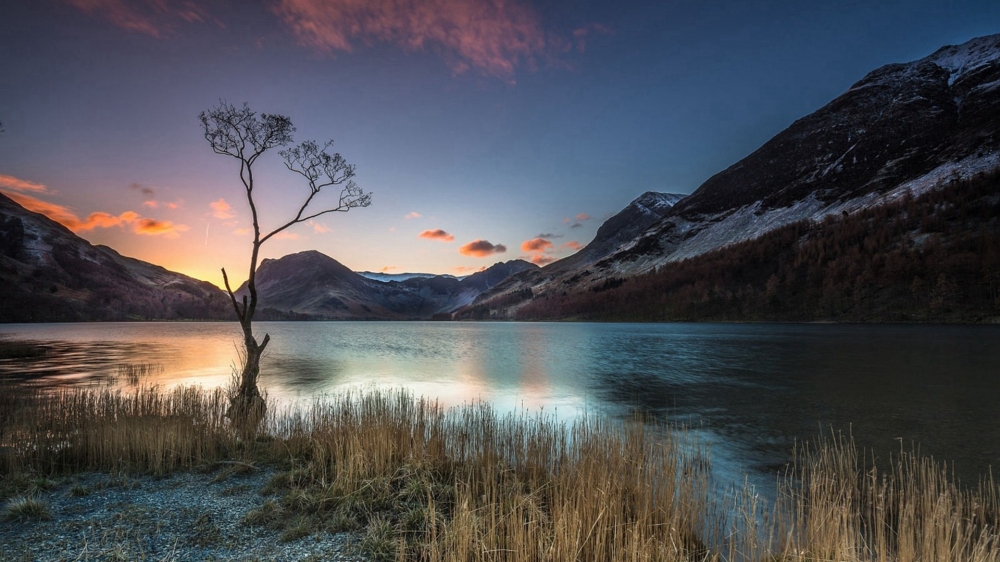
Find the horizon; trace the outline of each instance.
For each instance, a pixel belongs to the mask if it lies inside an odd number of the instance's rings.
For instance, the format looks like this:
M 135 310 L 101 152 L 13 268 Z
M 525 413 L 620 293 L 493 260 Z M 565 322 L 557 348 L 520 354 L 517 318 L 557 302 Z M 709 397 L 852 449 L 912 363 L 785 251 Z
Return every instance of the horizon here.
M 308 0 L 272 0 L 236 8 L 212 2 L 169 3 L 57 0 L 0 8 L 6 88 L 0 88 L 0 192 L 66 226 L 90 242 L 220 286 L 223 266 L 237 286 L 245 280 L 250 243 L 248 210 L 233 160 L 212 154 L 196 118 L 224 98 L 258 112 L 288 115 L 296 126 L 295 141 L 336 139 L 333 149 L 357 166 L 357 184 L 374 194 L 372 207 L 323 217 L 264 244 L 261 260 L 314 249 L 359 272 L 467 275 L 499 262 L 522 258 L 542 266 L 568 256 L 590 242 L 601 223 L 646 191 L 688 195 L 706 180 L 744 157 L 796 120 L 829 103 L 867 73 L 889 63 L 917 60 L 944 46 L 999 32 L 987 22 L 1000 21 L 1000 6 L 987 2 L 916 2 L 842 8 L 784 2 L 755 7 L 733 2 L 654 4 L 544 3 L 514 2 L 501 9 L 491 0 L 448 2 L 352 5 Z M 282 167 L 275 150 L 257 164 L 263 228 L 283 220 L 308 189 Z

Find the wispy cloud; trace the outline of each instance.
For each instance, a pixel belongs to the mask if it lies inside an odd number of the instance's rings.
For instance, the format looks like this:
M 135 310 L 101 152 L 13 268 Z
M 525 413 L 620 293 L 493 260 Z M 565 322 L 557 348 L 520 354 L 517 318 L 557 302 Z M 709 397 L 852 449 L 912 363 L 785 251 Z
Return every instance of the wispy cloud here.
M 307 223 L 313 227 L 314 232 L 319 234 L 331 232 L 333 229 L 324 224 L 310 220 Z
M 542 254 L 537 254 L 530 257 L 531 263 L 542 266 L 555 261 L 554 257 Z
M 205 3 L 192 0 L 62 0 L 67 4 L 86 13 L 103 18 L 125 31 L 144 34 L 156 38 L 162 38 L 172 35 L 180 23 L 203 23 L 212 18 Z
M 127 227 L 137 234 L 144 235 L 162 235 L 168 237 L 176 237 L 181 232 L 188 230 L 188 226 L 168 221 L 144 217 L 133 211 L 127 211 L 117 216 L 104 212 L 95 212 L 82 219 L 68 207 L 44 201 L 31 196 L 15 192 L 5 192 L 9 197 L 27 209 L 44 215 L 75 232 L 89 231 L 98 228 Z
M 453 268 L 453 271 L 460 275 L 461 275 L 483 271 L 487 268 L 484 266 L 477 267 L 471 266 L 457 266 Z
M 278 0 L 271 9 L 284 23 L 300 44 L 325 55 L 353 51 L 357 45 L 370 45 L 377 42 L 393 43 L 409 51 L 430 50 L 440 52 L 455 73 L 460 74 L 474 67 L 485 74 L 509 79 L 521 64 L 533 65 L 546 49 L 546 40 L 537 11 L 518 0 Z
M 0 189 L 6 189 L 23 192 L 28 192 L 43 193 L 48 191 L 45 185 L 21 179 L 8 175 L 0 174 Z
M 222 197 L 219 200 L 208 203 L 213 212 L 214 217 L 225 220 L 231 219 L 236 217 L 236 215 L 229 204 Z
M 577 251 L 581 249 L 582 245 L 577 241 L 568 241 L 561 245 L 561 247 L 571 249 L 569 250 Z
M 584 221 L 589 220 L 592 218 L 589 214 L 585 213 L 580 213 L 575 216 L 576 221 Z
M 149 208 L 156 209 L 161 207 L 173 210 L 180 208 L 182 201 L 174 202 L 166 202 L 154 200 L 147 200 L 142 203 L 142 205 Z
M 399 268 L 396 266 L 386 266 L 380 269 L 381 274 L 382 273 L 387 273 Z
M 146 186 L 137 182 L 129 183 L 129 189 L 140 192 L 145 198 L 150 199 L 155 198 L 155 192 L 152 187 Z
M 493 244 L 486 240 L 477 239 L 460 247 L 459 252 L 464 255 L 475 257 L 486 257 L 495 254 L 507 252 L 507 248 L 501 244 Z
M 409 219 L 420 218 L 423 216 L 419 213 L 414 211 L 404 215 L 404 219 Z
M 454 236 L 451 234 L 441 229 L 432 229 L 423 231 L 417 236 L 421 238 L 441 241 L 444 242 L 450 242 L 454 241 Z

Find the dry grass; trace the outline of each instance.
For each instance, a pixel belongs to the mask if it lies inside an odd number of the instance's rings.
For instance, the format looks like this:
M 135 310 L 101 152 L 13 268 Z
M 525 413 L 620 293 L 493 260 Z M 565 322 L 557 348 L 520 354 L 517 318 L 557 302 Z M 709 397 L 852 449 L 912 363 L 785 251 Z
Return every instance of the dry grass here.
M 972 491 L 959 488 L 944 469 L 931 460 L 903 454 L 884 472 L 863 463 L 849 439 L 832 438 L 798 452 L 796 467 L 780 484 L 777 504 L 765 506 L 749 491 L 733 507 L 708 486 L 708 465 L 699 449 L 680 444 L 674 433 L 639 420 L 625 424 L 589 417 L 567 425 L 542 416 L 499 415 L 487 405 L 475 404 L 445 411 L 433 402 L 395 391 L 345 394 L 301 408 L 279 411 L 272 405 L 259 434 L 250 440 L 230 428 L 224 416 L 228 402 L 223 392 L 187 388 L 170 391 L 142 388 L 127 392 L 86 390 L 25 397 L 0 393 L 0 408 L 11 407 L 0 430 L 0 477 L 20 490 L 39 485 L 39 476 L 98 469 L 120 474 L 188 469 L 220 470 L 220 478 L 230 478 L 265 464 L 282 468 L 261 493 L 274 496 L 260 508 L 244 515 L 244 525 L 272 528 L 288 542 L 317 533 L 366 530 L 360 546 L 373 560 L 470 561 L 641 561 L 706 560 L 859 561 L 1000 560 L 996 523 L 999 509 L 996 486 L 988 480 Z
M 1000 506 L 997 487 L 990 477 L 972 489 L 959 487 L 945 466 L 929 458 L 901 451 L 884 472 L 874 465 L 866 466 L 852 440 L 839 434 L 819 440 L 819 446 L 797 450 L 795 468 L 779 485 L 777 503 L 767 517 L 771 524 L 757 530 L 756 539 L 732 550 L 737 555 L 749 554 L 748 559 L 764 559 L 768 556 L 785 561 L 837 560 L 874 562 L 959 561 L 1000 561 L 1000 548 L 997 524 Z M 745 521 L 751 519 L 752 502 L 745 502 L 739 507 Z

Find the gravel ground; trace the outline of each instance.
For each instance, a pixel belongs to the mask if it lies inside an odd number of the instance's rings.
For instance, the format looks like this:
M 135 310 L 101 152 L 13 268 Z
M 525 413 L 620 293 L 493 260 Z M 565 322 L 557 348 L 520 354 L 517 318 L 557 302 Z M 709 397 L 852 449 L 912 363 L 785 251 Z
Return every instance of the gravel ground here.
M 259 507 L 267 498 L 259 493 L 274 473 L 266 469 L 240 474 L 235 470 L 223 469 L 210 474 L 180 473 L 166 477 L 112 477 L 105 474 L 84 474 L 71 477 L 32 496 L 47 507 L 51 519 L 10 520 L 0 517 L 0 561 L 204 561 L 305 561 L 363 562 L 365 558 L 355 552 L 351 545 L 360 543 L 360 535 L 319 533 L 288 542 L 279 542 L 280 533 L 266 528 L 242 526 L 241 521 L 247 511 Z

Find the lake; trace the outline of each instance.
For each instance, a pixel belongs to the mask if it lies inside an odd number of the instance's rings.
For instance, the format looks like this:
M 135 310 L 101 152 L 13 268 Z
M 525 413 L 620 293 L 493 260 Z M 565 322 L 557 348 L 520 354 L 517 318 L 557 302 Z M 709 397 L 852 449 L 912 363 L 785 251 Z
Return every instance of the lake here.
M 874 450 L 879 459 L 919 443 L 921 452 L 952 462 L 961 479 L 970 484 L 1000 461 L 1000 326 L 915 326 L 901 325 L 497 323 L 436 322 L 263 322 L 256 324 L 259 334 L 271 333 L 272 341 L 263 360 L 261 385 L 279 402 L 305 399 L 350 388 L 403 387 L 451 406 L 474 400 L 491 401 L 499 410 L 540 410 L 566 420 L 590 411 L 622 418 L 638 411 L 685 422 L 710 446 L 713 466 L 737 478 L 745 471 L 764 486 L 789 459 L 793 443 L 832 430 L 850 431 L 860 445 Z M 30 385 L 52 387 L 106 384 L 126 364 L 155 364 L 146 383 L 227 385 L 241 339 L 237 323 L 0 324 L 0 339 L 36 341 L 50 351 L 43 357 L 0 361 L 0 377 Z

